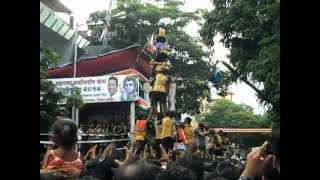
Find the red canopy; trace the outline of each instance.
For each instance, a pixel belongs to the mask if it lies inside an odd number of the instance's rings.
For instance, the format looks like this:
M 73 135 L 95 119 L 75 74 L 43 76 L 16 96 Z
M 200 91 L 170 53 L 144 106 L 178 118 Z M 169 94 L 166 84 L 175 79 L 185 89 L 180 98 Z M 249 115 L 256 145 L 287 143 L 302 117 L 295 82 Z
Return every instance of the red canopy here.
M 126 48 L 106 53 L 97 57 L 90 58 L 81 60 L 77 62 L 77 77 L 81 77 L 96 76 L 114 73 L 116 72 L 134 68 L 144 76 L 148 78 L 151 76 L 151 71 L 152 71 L 151 67 L 148 63 L 153 59 L 144 52 L 141 55 L 139 59 L 137 64 L 136 64 L 138 53 L 142 50 L 135 45 Z M 48 74 L 50 78 L 68 78 L 73 77 L 73 63 L 64 66 L 49 70 Z

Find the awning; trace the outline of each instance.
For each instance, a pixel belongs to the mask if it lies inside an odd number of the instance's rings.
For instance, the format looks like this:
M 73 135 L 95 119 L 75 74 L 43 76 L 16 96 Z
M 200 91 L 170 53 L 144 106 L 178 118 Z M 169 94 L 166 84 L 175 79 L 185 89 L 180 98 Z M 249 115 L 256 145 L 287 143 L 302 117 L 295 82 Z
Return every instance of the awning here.
M 152 70 L 149 64 L 151 60 L 148 56 L 143 53 L 140 57 L 140 60 L 136 64 L 138 54 L 141 50 L 136 46 L 131 46 L 123 49 L 110 52 L 99 56 L 81 60 L 77 62 L 77 77 L 83 77 L 96 76 L 110 74 L 125 70 L 132 69 L 131 68 L 140 73 L 148 79 L 151 75 Z M 66 64 L 68 65 L 49 70 L 48 74 L 50 78 L 68 78 L 73 77 L 73 63 Z
M 58 0 L 41 0 L 41 2 L 42 2 L 48 6 L 49 7 L 53 9 L 54 9 L 54 11 L 58 12 L 62 12 L 70 14 L 73 12 L 69 9 L 63 4 Z

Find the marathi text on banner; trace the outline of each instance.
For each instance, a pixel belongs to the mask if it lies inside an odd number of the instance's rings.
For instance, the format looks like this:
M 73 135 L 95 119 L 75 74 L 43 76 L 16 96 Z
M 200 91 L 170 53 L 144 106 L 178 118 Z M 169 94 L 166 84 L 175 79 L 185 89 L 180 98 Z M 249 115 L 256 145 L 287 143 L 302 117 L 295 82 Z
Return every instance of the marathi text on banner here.
M 83 99 L 84 103 L 94 103 L 111 102 L 134 101 L 138 100 L 139 96 L 139 81 L 137 76 L 131 75 L 119 75 L 117 76 L 104 76 L 88 77 L 70 78 L 66 78 L 50 79 L 56 86 L 58 91 L 62 91 L 70 95 L 71 95 L 75 88 L 79 88 Z

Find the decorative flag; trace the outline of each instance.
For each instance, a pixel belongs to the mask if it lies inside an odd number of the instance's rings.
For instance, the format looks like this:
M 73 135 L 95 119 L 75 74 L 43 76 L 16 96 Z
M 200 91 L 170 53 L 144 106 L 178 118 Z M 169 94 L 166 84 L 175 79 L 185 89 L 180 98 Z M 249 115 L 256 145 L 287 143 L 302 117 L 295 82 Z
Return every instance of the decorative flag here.
M 150 106 L 148 102 L 142 99 L 138 99 L 137 101 L 137 105 L 143 109 L 146 110 L 150 108 Z

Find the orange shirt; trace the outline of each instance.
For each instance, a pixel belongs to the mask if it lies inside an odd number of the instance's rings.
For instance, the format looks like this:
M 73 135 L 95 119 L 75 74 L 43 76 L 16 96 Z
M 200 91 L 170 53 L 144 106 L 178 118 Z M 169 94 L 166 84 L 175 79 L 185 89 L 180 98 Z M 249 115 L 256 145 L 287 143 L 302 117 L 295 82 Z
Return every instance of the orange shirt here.
M 136 121 L 135 134 L 135 140 L 139 140 L 144 141 L 146 139 L 147 131 L 147 120 L 138 120 Z
M 192 126 L 188 124 L 185 124 L 184 133 L 185 131 L 186 139 L 186 144 L 191 145 L 195 143 L 195 138 L 194 131 Z
M 54 150 L 51 150 L 49 155 L 47 164 L 44 167 L 44 169 L 53 169 L 62 168 L 67 170 L 68 171 L 73 173 L 74 174 L 78 174 L 80 175 L 83 170 L 83 164 L 80 158 L 80 152 L 77 159 L 73 161 L 66 161 L 62 159 L 54 153 Z

